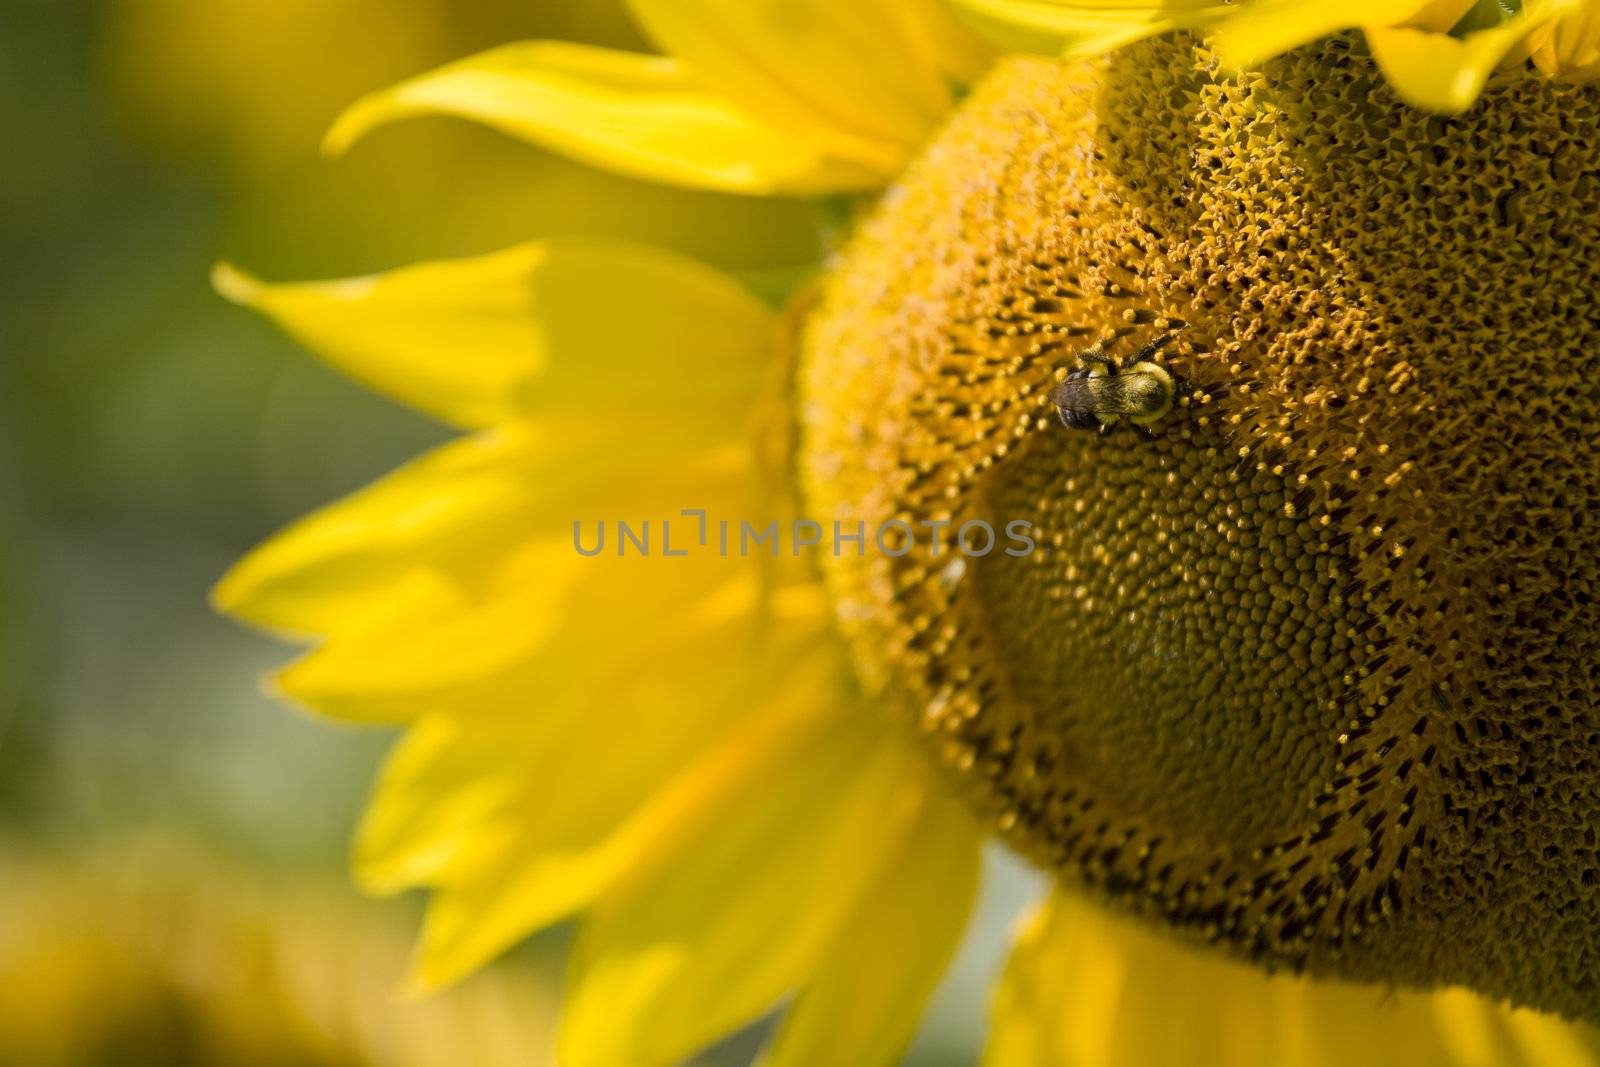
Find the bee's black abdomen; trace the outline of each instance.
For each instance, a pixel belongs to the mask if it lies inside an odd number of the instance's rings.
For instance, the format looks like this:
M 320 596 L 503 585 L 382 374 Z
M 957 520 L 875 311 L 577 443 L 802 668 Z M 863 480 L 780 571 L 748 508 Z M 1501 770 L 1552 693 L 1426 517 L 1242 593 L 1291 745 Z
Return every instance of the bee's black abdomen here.
M 1101 427 L 1100 419 L 1092 412 L 1078 411 L 1058 406 L 1057 410 L 1062 423 L 1069 428 L 1076 429 L 1096 429 Z

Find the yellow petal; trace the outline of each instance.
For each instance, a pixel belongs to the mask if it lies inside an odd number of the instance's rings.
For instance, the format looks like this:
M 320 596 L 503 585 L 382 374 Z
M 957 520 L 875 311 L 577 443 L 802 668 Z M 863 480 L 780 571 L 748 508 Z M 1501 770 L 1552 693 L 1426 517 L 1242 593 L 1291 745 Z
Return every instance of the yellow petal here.
M 1528 40 L 1535 45 L 1530 56 L 1541 72 L 1553 77 L 1577 81 L 1593 79 L 1600 70 L 1600 3 L 1581 3 Z
M 928 63 L 917 42 L 924 31 L 910 5 L 898 2 L 844 3 L 826 0 L 628 0 L 637 18 L 664 50 L 682 60 L 695 76 L 764 120 L 825 152 L 872 168 L 886 179 L 894 176 L 911 153 L 923 143 L 950 109 L 954 100 L 940 69 Z
M 543 246 L 528 245 L 478 259 L 421 264 L 377 276 L 308 284 L 266 285 L 226 264 L 217 267 L 213 284 L 224 297 L 270 316 L 299 341 L 350 376 L 411 406 L 463 426 L 484 426 L 507 416 L 513 398 L 541 368 L 543 355 L 539 328 L 532 305 L 533 279 L 547 266 L 548 256 Z
M 834 157 L 694 82 L 676 60 L 561 42 L 529 42 L 505 46 L 455 63 L 362 98 L 339 118 L 325 139 L 325 151 L 339 154 L 376 126 L 415 115 L 448 114 L 487 124 L 511 135 L 602 168 L 651 181 L 736 193 L 808 195 L 867 190 L 883 183 L 884 175 L 878 168 Z
M 451 716 L 433 715 L 416 722 L 389 753 L 357 832 L 353 863 L 356 879 L 365 893 L 384 896 L 432 883 L 455 871 L 485 866 L 485 853 L 511 834 L 503 822 L 514 814 L 530 786 L 524 753 L 547 746 L 555 717 L 529 712 L 520 734 Z
M 726 277 L 664 253 L 602 244 L 559 242 L 547 258 L 561 266 L 539 274 L 529 315 L 537 349 L 550 349 L 549 365 L 534 385 L 502 399 L 522 416 L 537 418 L 540 427 L 510 426 L 466 442 L 456 442 L 282 532 L 235 567 L 215 591 L 218 607 L 260 624 L 307 635 L 380 626 L 378 620 L 449 608 L 468 586 L 485 584 L 492 570 L 539 538 L 568 537 L 573 520 L 639 520 L 647 506 L 672 517 L 683 507 L 726 503 L 738 517 L 739 459 L 718 449 L 744 441 L 772 324 L 772 314 Z M 330 318 L 382 317 L 383 307 L 328 309 L 321 294 L 292 293 L 269 299 L 293 325 L 309 318 L 328 331 Z M 338 327 L 358 331 L 359 320 Z
M 560 918 L 653 865 L 652 857 L 714 824 L 726 810 L 780 771 L 789 755 L 815 743 L 841 691 L 813 657 L 794 650 L 760 661 L 768 693 L 758 697 L 751 684 L 758 674 L 754 657 L 735 671 L 723 671 L 704 651 L 715 641 L 703 641 L 695 663 L 680 648 L 678 677 L 657 670 L 653 683 L 672 682 L 670 701 L 649 699 L 650 683 L 603 687 L 593 699 L 533 712 L 562 724 L 522 738 L 477 727 L 457 740 L 465 748 L 410 784 L 395 782 L 382 793 L 362 828 L 359 872 L 426 882 L 438 888 L 429 909 L 414 982 L 432 989 L 467 974 L 536 928 Z M 472 768 L 496 744 L 508 792 L 486 810 Z M 439 823 L 434 813 L 441 806 L 463 818 L 452 825 Z M 641 677 L 640 664 L 627 663 L 616 675 Z M 401 888 L 404 880 L 374 887 Z
M 1593 1028 L 1570 1024 L 1559 1018 L 1528 1011 L 1502 1012 L 1521 1062 L 1540 1067 L 1597 1067 L 1600 1063 L 1600 1036 Z
M 265 285 L 225 265 L 217 269 L 216 286 L 225 297 L 263 312 L 332 365 L 381 392 L 462 426 L 477 427 L 528 414 L 543 394 L 535 390 L 534 380 L 555 361 L 561 361 L 566 387 L 591 400 L 602 385 L 644 409 L 660 410 L 640 395 L 644 382 L 662 383 L 687 393 L 682 377 L 711 366 L 731 374 L 734 382 L 750 382 L 755 372 L 731 364 L 757 361 L 773 321 L 769 312 L 731 279 L 699 264 L 661 250 L 609 241 L 566 240 L 530 243 L 481 257 L 424 263 L 371 277 L 316 283 Z M 597 406 L 600 415 L 614 404 Z
M 356 721 L 400 721 L 443 700 L 444 695 L 491 675 L 502 676 L 528 660 L 562 623 L 561 608 L 585 574 L 587 560 L 577 554 L 568 539 L 525 544 L 507 564 L 524 572 L 520 579 L 500 582 L 493 595 L 478 602 L 466 600 L 458 589 L 415 603 L 411 611 L 385 619 L 383 624 L 336 636 L 277 674 L 276 685 L 283 695 L 330 716 Z
M 455 573 L 483 558 L 485 550 L 514 538 L 540 472 L 537 438 L 525 432 L 503 432 L 453 442 L 281 532 L 235 565 L 216 587 L 212 597 L 218 609 L 263 626 L 308 636 L 360 625 L 363 617 L 390 613 L 390 597 L 438 584 L 429 577 Z
M 1216 30 L 1213 41 L 1222 63 L 1241 68 L 1253 67 L 1267 59 L 1342 30 L 1357 26 L 1381 27 L 1395 25 L 1412 19 L 1429 6 L 1429 0 L 1351 0 L 1339 3 L 1327 3 L 1320 0 L 1258 0 L 1238 7 Z
M 767 366 L 776 315 L 735 279 L 695 261 L 661 249 L 615 242 L 570 239 L 550 242 L 550 265 L 536 278 L 534 299 L 547 367 L 544 375 L 523 398 L 517 413 L 542 421 L 576 421 L 588 431 L 598 427 L 643 442 L 668 430 L 696 441 L 741 437 L 746 426 L 730 424 L 730 416 L 746 417 Z
M 745 789 L 660 829 L 624 883 L 586 915 L 573 955 L 569 1001 L 559 1042 L 567 1067 L 667 1067 L 760 1016 L 804 980 L 878 870 L 887 846 L 900 837 L 906 827 L 889 816 L 910 755 L 891 733 L 859 711 L 745 774 Z M 738 754 L 741 765 L 761 754 Z
M 689 672 L 673 681 L 680 689 L 673 700 L 648 700 L 639 685 L 607 688 L 599 677 L 590 701 L 529 701 L 522 723 L 425 723 L 398 749 L 358 833 L 355 867 L 359 882 L 368 893 L 387 894 L 415 886 L 434 887 L 420 948 L 417 983 L 435 989 L 470 973 L 531 932 L 581 908 L 626 870 L 625 854 L 605 841 L 699 756 L 749 707 L 732 697 L 735 686 Z
M 1415 28 L 1444 32 L 1449 32 L 1478 7 L 1478 0 L 1429 0 L 1410 17 L 1407 24 Z
M 786 1015 L 764 1062 L 765 1067 L 812 1067 L 819 1064 L 848 1064 L 852 1067 L 886 1067 L 897 1062 L 915 1032 L 926 1001 L 943 972 L 966 927 L 977 886 L 982 835 L 970 815 L 951 800 L 929 792 L 931 783 L 908 782 L 920 810 L 894 853 Z
M 960 84 L 969 85 L 976 81 L 998 56 L 997 50 L 955 16 L 944 0 L 893 0 L 906 5 L 908 24 L 912 29 L 918 51 L 925 56 L 925 64 L 944 73 Z
M 1367 1067 L 1593 1067 L 1600 1062 L 1600 1031 L 1524 1010 L 1511 1010 L 1462 990 L 1423 993 L 1267 974 L 1258 968 L 1178 943 L 1161 931 L 1107 913 L 1060 892 L 1029 923 L 1017 943 L 997 995 L 985 1067 L 1339 1067 L 1355 1063 Z
M 304 637 L 386 631 L 471 608 L 486 597 L 514 588 L 519 575 L 536 581 L 539 542 L 560 539 L 570 547 L 573 520 L 582 518 L 591 541 L 597 520 L 639 519 L 644 507 L 674 517 L 682 500 L 734 509 L 741 498 L 740 458 L 717 451 L 680 449 L 650 432 L 624 439 L 576 433 L 547 434 L 525 426 L 510 426 L 446 445 L 282 531 L 244 558 L 218 584 L 212 596 L 218 609 L 266 627 Z M 722 432 L 739 432 L 735 421 Z
M 370 613 L 339 621 L 329 639 L 277 676 L 282 693 L 325 714 L 357 721 L 401 721 L 431 711 L 493 709 L 533 693 L 547 700 L 556 682 L 615 659 L 622 638 L 656 633 L 666 618 L 680 626 L 690 605 L 729 581 L 754 581 L 751 561 L 718 553 L 709 528 L 706 546 L 698 545 L 699 520 L 682 514 L 681 503 L 691 501 L 715 515 L 743 515 L 741 479 L 724 468 L 677 455 L 663 465 L 589 462 L 583 471 L 589 482 L 568 489 L 559 483 L 528 487 L 519 519 L 492 530 L 447 530 L 474 543 L 477 555 L 446 560 L 434 555 L 434 570 L 408 572 L 404 591 L 411 596 L 380 615 Z M 651 555 L 622 547 L 617 524 L 625 519 L 650 542 Z M 602 523 L 609 531 L 607 550 L 594 557 L 579 553 L 575 522 L 586 528 L 580 539 L 592 549 Z M 685 557 L 666 558 L 668 546 Z
M 1500 27 L 1471 33 L 1462 38 L 1410 28 L 1366 28 L 1365 35 L 1372 54 L 1397 95 L 1412 105 L 1445 114 L 1459 113 L 1474 104 L 1493 70 L 1540 24 L 1532 5 Z
M 1033 51 L 1061 51 L 1075 56 L 1109 51 L 1141 38 L 1178 29 L 1204 27 L 1236 12 L 1238 8 L 1216 0 L 1149 0 L 1143 3 L 1073 3 L 1054 0 L 954 0 L 975 24 L 1008 47 Z

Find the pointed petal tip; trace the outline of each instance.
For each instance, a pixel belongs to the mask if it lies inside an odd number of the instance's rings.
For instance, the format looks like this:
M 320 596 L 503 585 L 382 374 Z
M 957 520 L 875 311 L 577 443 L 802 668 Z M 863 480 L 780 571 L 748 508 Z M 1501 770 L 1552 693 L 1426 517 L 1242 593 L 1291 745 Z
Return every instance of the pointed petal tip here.
M 387 704 L 381 697 L 372 697 L 362 689 L 362 680 L 350 681 L 349 676 L 316 647 L 312 647 L 289 663 L 266 676 L 263 691 L 274 700 L 322 724 L 363 725 L 404 723 L 410 720 L 410 716 L 386 712 Z
M 434 913 L 439 906 L 437 894 L 430 902 L 422 933 L 414 949 L 411 967 L 402 987 L 402 995 L 409 1001 L 413 1002 L 445 992 L 480 971 L 500 954 L 464 951 L 459 937 L 441 937 L 434 928 Z
M 279 670 L 268 670 L 258 674 L 256 681 L 257 691 L 262 695 L 276 701 L 281 701 L 287 698 L 278 682 Z
M 413 1005 L 444 992 L 461 979 L 461 974 L 453 977 L 441 973 L 431 961 L 426 932 L 422 936 L 413 947 L 408 972 L 396 990 L 396 997 L 401 1003 Z
M 208 606 L 216 613 L 244 622 L 253 624 L 257 622 L 253 615 L 252 605 L 259 599 L 263 578 L 260 562 L 261 549 L 257 548 L 236 561 L 217 579 L 208 591 Z M 248 307 L 254 304 L 255 294 L 252 290 L 227 296 L 230 301 Z
M 303 656 L 263 676 L 263 692 L 279 701 L 302 705 L 314 705 L 319 694 L 314 664 L 308 670 L 308 663 L 313 657 Z
M 315 660 L 314 651 L 305 653 L 283 667 L 263 672 L 258 679 L 258 690 L 264 696 L 305 718 L 311 719 L 324 726 L 333 723 L 345 725 L 371 723 L 375 720 L 341 715 L 337 712 L 337 696 L 323 696 L 318 690 L 315 678 L 310 684 L 302 681 L 300 667 L 309 660 Z
M 230 569 L 210 587 L 207 593 L 207 603 L 210 610 L 218 615 L 235 616 L 241 599 L 240 583 L 236 576 L 237 567 Z
M 414 886 L 386 869 L 379 861 L 362 856 L 359 843 L 350 865 L 350 877 L 358 892 L 365 896 L 376 899 L 392 899 Z
M 445 984 L 434 981 L 427 973 L 423 964 L 420 960 L 414 964 L 410 973 L 398 987 L 395 996 L 401 1002 L 407 1004 L 416 1004 L 440 992 L 445 988 Z
M 315 635 L 310 630 L 298 629 L 272 610 L 270 587 L 275 576 L 266 564 L 262 548 L 257 548 L 235 563 L 212 585 L 207 595 L 208 607 L 216 613 L 265 632 L 276 638 L 294 643 L 302 643 Z M 234 300 L 242 306 L 254 306 L 250 300 Z

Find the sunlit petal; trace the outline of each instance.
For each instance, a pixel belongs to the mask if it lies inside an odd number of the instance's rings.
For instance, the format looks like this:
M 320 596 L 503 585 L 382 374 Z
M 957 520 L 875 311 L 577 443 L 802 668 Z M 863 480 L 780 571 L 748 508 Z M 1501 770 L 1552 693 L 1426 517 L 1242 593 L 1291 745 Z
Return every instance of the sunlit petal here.
M 226 265 L 217 269 L 216 286 L 226 297 L 264 313 L 335 367 L 381 392 L 462 426 L 478 427 L 528 413 L 555 389 L 534 390 L 534 379 L 559 359 L 567 387 L 593 397 L 600 389 L 615 388 L 619 399 L 641 401 L 638 368 L 655 368 L 641 379 L 688 390 L 671 372 L 720 365 L 738 382 L 750 382 L 773 320 L 765 308 L 731 279 L 690 260 L 657 249 L 605 241 L 564 240 L 530 243 L 480 257 L 422 263 L 375 276 L 326 282 L 266 285 Z
M 717 819 L 721 809 L 758 787 L 759 775 L 776 773 L 779 762 L 823 728 L 837 691 L 812 657 L 801 655 L 789 664 L 755 657 L 723 678 L 701 648 L 700 663 L 681 668 L 671 691 L 660 690 L 663 671 L 649 677 L 633 662 L 621 680 L 596 679 L 596 691 L 563 707 L 542 705 L 525 713 L 545 722 L 460 737 L 463 748 L 436 766 L 445 776 L 397 783 L 381 795 L 362 831 L 357 866 L 369 888 L 391 891 L 409 883 L 434 886 L 414 981 L 423 988 L 447 984 L 475 969 L 532 931 L 587 905 L 629 879 L 664 841 L 699 832 Z M 487 803 L 470 774 L 448 772 L 482 757 L 482 744 L 526 745 L 509 763 L 504 793 Z M 762 694 L 755 684 L 755 663 L 768 667 L 768 677 L 794 684 L 789 694 Z M 457 818 L 453 824 L 437 821 L 429 796 L 436 796 Z
M 811 1067 L 818 1064 L 849 1064 L 853 1067 L 887 1067 L 897 1061 L 914 1034 L 926 1000 L 943 972 L 967 924 L 977 885 L 982 834 L 974 820 L 952 799 L 929 792 L 930 783 L 908 780 L 906 802 L 919 805 L 917 815 L 877 880 L 820 961 L 816 971 L 788 1011 L 763 1067 Z
M 910 755 L 856 710 L 855 717 L 788 745 L 776 761 L 754 745 L 728 751 L 708 781 L 719 786 L 719 796 L 696 789 L 695 802 L 666 821 L 655 821 L 626 881 L 586 915 L 573 958 L 571 994 L 560 1040 L 568 1067 L 666 1067 L 755 1018 L 803 982 L 883 863 L 886 847 L 899 838 L 906 824 L 889 817 Z M 723 792 L 731 779 L 749 784 L 743 793 Z
M 1331 4 L 1305 0 L 1259 0 L 1241 5 L 1216 29 L 1213 40 L 1220 57 L 1225 64 L 1236 67 L 1252 67 L 1267 59 L 1342 30 L 1356 26 L 1384 27 L 1400 24 L 1412 19 L 1429 6 L 1428 0 L 1352 0 L 1346 3 Z
M 1071 3 L 1052 0 L 955 0 L 958 6 L 979 26 L 1010 47 L 1031 50 L 1063 51 L 1068 54 L 1094 54 L 1111 50 L 1136 40 L 1171 30 L 1204 27 L 1238 10 L 1235 6 L 1215 0 L 1149 0 L 1143 3 Z
M 678 60 L 559 42 L 528 42 L 501 47 L 460 61 L 362 98 L 339 118 L 325 140 L 326 151 L 339 153 L 377 126 L 415 115 L 447 114 L 487 124 L 519 138 L 608 170 L 652 181 L 735 193 L 808 195 L 869 189 L 883 183 L 884 173 L 868 161 L 841 159 L 759 118 L 734 101 L 693 81 Z
M 638 640 L 670 619 L 681 627 L 694 604 L 730 581 L 754 581 L 754 569 L 736 553 L 722 556 L 709 528 L 702 546 L 699 517 L 682 514 L 685 501 L 718 515 L 745 514 L 740 472 L 683 455 L 671 471 L 650 478 L 633 465 L 576 458 L 590 477 L 586 492 L 563 491 L 563 471 L 527 492 L 520 523 L 490 529 L 446 528 L 476 552 L 417 558 L 415 569 L 391 578 L 387 587 L 369 570 L 369 583 L 388 608 L 339 620 L 327 639 L 276 677 L 280 692 L 323 713 L 354 720 L 402 721 L 440 707 L 490 710 L 511 695 L 538 693 L 548 700 L 557 679 L 569 679 L 589 665 L 602 678 L 606 663 L 618 654 L 619 634 Z M 328 612 L 332 592 L 325 585 L 304 590 L 314 609 Z M 634 536 L 624 543 L 623 522 Z M 360 556 L 359 534 L 351 547 Z
M 1371 52 L 1397 95 L 1413 105 L 1446 114 L 1461 112 L 1472 105 L 1495 69 L 1541 22 L 1527 11 L 1501 26 L 1468 34 L 1462 38 L 1405 27 L 1385 28 L 1368 27 L 1365 32 Z
M 681 60 L 696 76 L 766 121 L 827 153 L 871 167 L 890 178 L 946 115 L 953 101 L 948 83 L 921 43 L 926 32 L 914 5 L 905 2 L 841 3 L 836 0 L 746 0 L 732 5 L 723 0 L 629 0 L 635 15 L 663 49 Z
M 520 536 L 518 518 L 528 510 L 529 475 L 536 472 L 537 439 L 527 433 L 499 433 L 453 442 L 279 533 L 240 562 L 218 584 L 212 597 L 220 609 L 258 624 L 302 635 L 320 635 L 390 611 L 389 601 L 408 582 L 427 585 L 427 576 L 458 572 L 490 547 Z
M 1529 56 L 1542 73 L 1565 80 L 1587 80 L 1600 74 L 1600 4 L 1586 3 L 1577 6 L 1545 28 L 1542 33 L 1530 36 L 1528 43 L 1534 44 Z
M 897 0 L 910 8 L 909 25 L 918 50 L 925 55 L 925 63 L 963 84 L 972 84 L 997 57 L 997 50 L 954 14 L 945 0 Z

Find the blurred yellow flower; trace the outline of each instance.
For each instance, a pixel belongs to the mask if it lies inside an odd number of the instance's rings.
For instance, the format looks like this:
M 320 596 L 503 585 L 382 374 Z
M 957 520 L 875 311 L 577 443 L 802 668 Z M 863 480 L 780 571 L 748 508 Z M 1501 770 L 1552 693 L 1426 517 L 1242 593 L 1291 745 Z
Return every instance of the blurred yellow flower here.
M 238 872 L 177 842 L 145 839 L 64 859 L 27 846 L 8 847 L 0 873 L 0 1064 L 17 1067 L 108 1067 L 127 1064 L 271 1064 L 364 1067 L 534 1067 L 551 1061 L 547 1050 L 554 1023 L 555 991 L 526 968 L 503 966 L 425 1005 L 403 1004 L 394 997 L 395 969 L 403 965 L 406 941 L 396 926 L 324 889 L 303 884 L 295 888 Z
M 897 718 L 834 631 L 870 598 L 826 591 L 799 551 L 715 552 L 718 517 L 783 531 L 796 519 L 794 353 L 806 292 L 774 311 L 735 280 L 674 254 L 623 243 L 564 239 L 342 281 L 273 285 L 222 265 L 215 285 L 228 298 L 266 314 L 341 371 L 465 431 L 468 435 L 282 533 L 236 567 L 215 591 L 221 609 L 312 645 L 274 680 L 285 697 L 342 721 L 405 725 L 357 836 L 356 877 L 374 893 L 432 889 L 414 980 L 427 989 L 458 980 L 542 925 L 579 918 L 559 1047 L 565 1067 L 663 1067 L 782 1007 L 765 1064 L 889 1064 L 899 1056 L 964 927 L 976 884 L 982 829 L 945 773 Z M 548 41 L 509 45 L 362 98 L 333 126 L 326 147 L 341 152 L 375 125 L 422 112 L 458 115 L 625 174 L 701 189 L 761 195 L 860 197 L 942 157 L 916 159 L 992 56 L 933 0 L 764 0 L 733 6 L 711 0 L 635 0 L 632 6 L 667 58 Z M 1459 990 L 1413 994 L 1391 1011 L 1381 990 L 1272 978 L 1165 943 L 1061 897 L 1025 933 L 997 1001 L 992 1064 L 1337 1063 L 1348 1038 L 1326 1013 L 1360 1030 L 1367 1063 L 1592 1064 L 1588 1031 L 1509 1010 Z M 1079 39 L 1067 5 L 971 0 L 972 6 L 1097 50 L 1173 27 L 1207 27 L 1235 9 L 1188 4 L 1094 11 L 1099 27 Z M 1188 1026 L 1226 1017 L 1227 1032 L 1165 1045 L 1149 1034 L 1166 1024 L 1167 997 L 1187 1003 Z M 1262 55 L 1367 19 L 1277 30 Z M 915 638 L 938 652 L 957 638 L 910 619 Z M 590 559 L 581 534 L 610 524 L 615 540 Z M 674 537 L 701 550 L 663 559 Z M 960 570 L 923 577 L 953 585 Z M 914 482 L 926 469 L 885 473 Z

